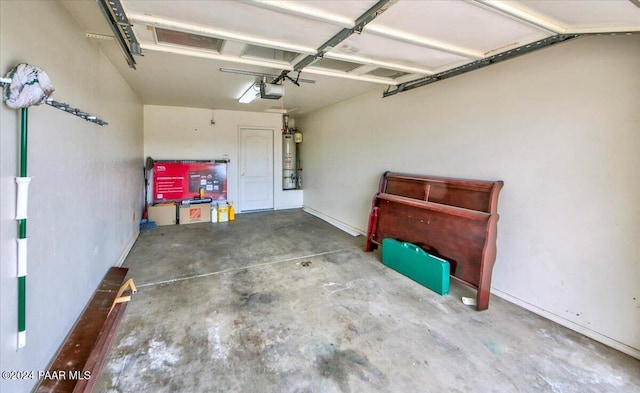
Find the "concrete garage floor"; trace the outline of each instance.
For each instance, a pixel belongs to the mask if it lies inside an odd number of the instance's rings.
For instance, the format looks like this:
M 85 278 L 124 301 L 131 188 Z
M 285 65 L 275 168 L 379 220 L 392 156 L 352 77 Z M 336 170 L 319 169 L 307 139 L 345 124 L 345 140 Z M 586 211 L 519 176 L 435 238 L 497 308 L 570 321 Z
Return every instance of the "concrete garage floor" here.
M 97 392 L 531 392 L 640 392 L 640 361 L 634 359 L 496 297 L 492 297 L 489 310 L 480 313 L 460 302 L 461 296 L 474 296 L 475 291 L 452 281 L 451 294 L 441 297 L 380 264 L 380 254 L 363 252 L 364 237 L 354 238 L 301 210 L 238 214 L 235 222 L 165 227 L 142 233 L 125 263 L 139 290 L 128 307 L 97 385 Z

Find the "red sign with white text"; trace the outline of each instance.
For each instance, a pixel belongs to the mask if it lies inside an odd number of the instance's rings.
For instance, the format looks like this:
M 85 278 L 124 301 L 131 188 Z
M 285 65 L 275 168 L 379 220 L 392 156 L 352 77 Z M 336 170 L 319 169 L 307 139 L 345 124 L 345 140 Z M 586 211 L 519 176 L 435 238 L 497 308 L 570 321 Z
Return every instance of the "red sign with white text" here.
M 153 171 L 153 198 L 154 202 L 180 201 L 199 197 L 201 188 L 204 193 L 203 197 L 215 200 L 227 200 L 227 161 L 155 161 Z

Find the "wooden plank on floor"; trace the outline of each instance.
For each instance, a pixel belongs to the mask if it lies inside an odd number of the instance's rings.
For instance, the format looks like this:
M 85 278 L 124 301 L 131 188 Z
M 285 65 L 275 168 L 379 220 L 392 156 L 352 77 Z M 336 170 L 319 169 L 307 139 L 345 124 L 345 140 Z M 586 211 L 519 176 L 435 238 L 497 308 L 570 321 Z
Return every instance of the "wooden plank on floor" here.
M 112 336 L 125 309 L 125 303 L 116 305 L 111 313 L 109 312 L 127 273 L 128 269 L 119 267 L 111 267 L 107 273 L 87 306 L 83 312 L 48 369 L 48 378 L 43 378 L 35 391 L 36 393 L 65 392 L 79 392 L 75 389 L 81 380 L 83 387 L 92 386 L 95 382 L 90 379 L 97 379 L 102 362 L 112 340 Z M 86 371 L 90 372 L 89 380 L 82 381 L 87 376 Z M 99 366 L 97 370 L 87 368 Z

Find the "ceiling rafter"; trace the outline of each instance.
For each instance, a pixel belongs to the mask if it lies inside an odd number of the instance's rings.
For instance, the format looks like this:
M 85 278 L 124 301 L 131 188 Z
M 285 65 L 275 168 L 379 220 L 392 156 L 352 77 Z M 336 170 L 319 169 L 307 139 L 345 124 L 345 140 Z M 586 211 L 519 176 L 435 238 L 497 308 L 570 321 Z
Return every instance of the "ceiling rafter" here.
M 483 53 L 468 48 L 464 48 L 433 39 L 427 39 L 404 32 L 398 31 L 380 26 L 372 26 L 370 25 L 365 28 L 365 32 L 379 36 L 423 47 L 432 49 L 451 54 L 475 60 L 483 58 Z
M 500 0 L 465 0 L 469 3 L 495 13 L 508 17 L 513 20 L 535 27 L 553 35 L 558 34 L 567 33 L 567 28 L 551 21 L 547 18 L 535 15 L 512 6 Z
M 190 49 L 169 45 L 162 45 L 142 42 L 140 45 L 143 49 L 152 51 L 169 53 L 187 56 L 231 62 L 278 69 L 286 69 L 293 70 L 293 67 L 289 63 L 285 62 L 271 61 L 264 59 L 257 60 L 252 58 L 240 57 L 232 56 L 210 51 Z
M 320 9 L 306 6 L 306 5 L 290 1 L 276 1 L 278 2 L 267 0 L 238 0 L 242 3 L 275 11 L 287 13 L 291 15 L 330 24 L 343 28 L 350 28 L 354 27 L 355 21 L 345 17 L 335 14 L 320 10 Z
M 200 26 L 164 18 L 157 17 L 139 14 L 130 14 L 129 19 L 133 22 L 150 26 L 176 30 L 205 35 L 227 40 L 240 41 L 245 43 L 268 47 L 283 50 L 301 53 L 312 54 L 316 52 L 315 48 L 281 42 L 281 41 L 268 40 L 253 36 L 217 29 L 207 28 Z

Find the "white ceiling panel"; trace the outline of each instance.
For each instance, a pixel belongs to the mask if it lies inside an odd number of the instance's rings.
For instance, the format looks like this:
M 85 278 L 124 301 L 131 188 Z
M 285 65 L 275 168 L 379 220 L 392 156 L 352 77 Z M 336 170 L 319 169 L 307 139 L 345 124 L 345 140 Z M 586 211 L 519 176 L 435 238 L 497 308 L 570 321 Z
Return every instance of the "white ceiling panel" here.
M 311 48 L 317 48 L 335 34 L 336 26 L 287 14 L 235 1 L 198 1 L 186 0 L 184 1 L 129 1 L 123 2 L 126 12 L 133 20 L 144 17 L 148 19 L 157 18 L 179 22 L 206 29 L 218 30 L 254 38 L 258 40 L 269 40 L 290 43 Z
M 325 0 L 319 1 L 314 1 L 299 2 L 288 1 L 291 3 L 303 4 L 311 9 L 323 12 L 339 15 L 342 17 L 348 18 L 353 22 L 378 2 L 375 0 Z
M 363 32 L 362 34 L 357 35 L 353 35 L 347 39 L 340 45 L 333 49 L 328 53 L 333 53 L 352 54 L 360 58 L 364 58 L 414 67 L 434 69 L 470 59 L 449 53 L 394 40 Z M 348 47 L 348 51 L 343 49 Z
M 311 1 L 283 1 L 261 0 L 249 0 L 244 3 L 275 10 L 322 21 L 344 27 L 352 27 L 357 19 L 378 2 L 373 0 L 333 0 Z
M 522 45 L 546 37 L 552 34 L 529 24 L 524 23 L 470 3 L 461 1 L 441 0 L 419 1 L 401 0 L 386 11 L 367 26 L 365 31 L 392 36 L 428 37 L 433 40 L 472 51 L 486 53 L 510 45 L 518 44 Z
M 601 30 L 608 31 L 619 30 L 623 31 L 630 30 L 636 31 L 640 29 L 640 8 L 630 0 L 589 0 L 573 1 L 545 0 L 528 0 L 526 1 L 503 1 L 503 3 L 539 17 L 553 20 L 557 24 L 564 26 L 568 32 L 585 32 Z

